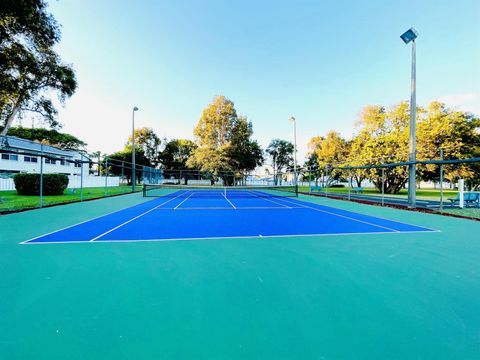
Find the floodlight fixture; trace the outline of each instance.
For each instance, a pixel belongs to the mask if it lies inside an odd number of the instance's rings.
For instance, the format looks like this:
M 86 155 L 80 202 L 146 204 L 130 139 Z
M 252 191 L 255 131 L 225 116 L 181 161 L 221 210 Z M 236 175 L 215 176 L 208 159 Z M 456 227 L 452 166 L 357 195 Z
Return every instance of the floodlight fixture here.
M 415 40 L 418 36 L 418 32 L 412 27 L 400 36 L 401 38 L 404 42 L 406 44 L 410 43 L 411 41 L 415 41 Z

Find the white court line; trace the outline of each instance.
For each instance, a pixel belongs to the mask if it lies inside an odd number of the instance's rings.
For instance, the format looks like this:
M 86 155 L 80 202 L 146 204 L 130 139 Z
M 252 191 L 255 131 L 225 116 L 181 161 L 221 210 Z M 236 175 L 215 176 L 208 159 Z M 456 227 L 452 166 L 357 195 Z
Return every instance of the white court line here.
M 92 242 L 107 234 L 112 232 L 117 229 L 141 217 L 153 211 L 167 203 L 185 194 L 186 193 L 182 193 L 173 198 L 139 215 L 105 232 L 101 234 L 90 240 L 88 241 Z
M 123 243 L 146 242 L 195 241 L 239 239 L 252 239 L 275 238 L 305 237 L 319 237 L 342 236 L 365 235 L 390 234 L 414 234 L 438 232 L 442 232 L 438 230 L 420 231 L 407 231 L 393 232 L 389 231 L 367 232 L 343 233 L 319 234 L 303 234 L 281 235 L 268 235 L 246 236 L 211 237 L 187 238 L 177 238 L 155 239 L 142 239 L 120 240 L 117 239 L 113 240 L 102 240 L 93 242 L 89 241 L 80 241 L 82 240 L 70 241 L 67 240 L 63 241 L 39 242 L 27 243 L 30 245 L 60 244 L 73 243 L 77 244 L 84 243 L 94 243 L 98 244 L 103 243 Z
M 132 205 L 101 215 L 73 224 L 60 229 L 49 232 L 24 241 L 18 244 L 25 244 L 36 239 L 53 234 L 54 233 L 62 231 L 91 221 L 120 212 L 124 210 L 128 209 L 141 205 L 151 202 L 154 202 L 158 199 L 152 199 L 145 201 L 138 204 Z
M 230 205 L 235 209 L 237 209 L 232 202 L 228 199 L 224 193 L 222 193 L 223 196 L 227 202 L 229 202 Z
M 236 207 L 235 210 L 251 210 L 258 209 L 281 210 L 300 209 L 304 207 L 299 206 L 290 207 L 270 206 L 250 206 L 242 207 L 244 206 L 240 207 Z M 175 210 L 177 211 L 201 210 L 234 210 L 231 206 L 227 207 L 223 206 L 225 207 L 197 207 L 179 208 Z M 166 207 L 168 208 L 159 208 L 155 210 L 161 211 L 170 210 L 174 210 L 174 208 L 170 208 Z
M 252 191 L 247 191 L 256 197 L 261 199 L 264 200 L 280 205 L 287 208 L 292 208 L 284 204 L 274 201 L 270 199 L 259 196 Z
M 440 230 L 432 229 L 433 228 L 428 228 L 422 225 L 412 224 L 400 221 L 392 220 L 376 216 L 358 212 L 356 211 L 343 209 L 321 204 L 313 202 L 308 202 L 315 205 L 317 205 L 322 206 L 334 209 L 338 209 L 344 211 L 369 217 L 381 220 L 385 220 L 397 223 L 404 225 L 413 226 L 423 228 L 429 230 L 433 232 L 440 232 Z M 296 200 L 302 203 L 304 203 L 304 201 L 300 200 Z M 372 206 L 369 204 L 365 204 L 363 205 Z M 338 201 L 339 200 L 333 199 L 330 200 Z M 397 210 L 401 210 L 403 209 L 399 209 Z
M 188 199 L 196 193 L 192 192 L 192 194 L 191 194 L 176 206 L 174 209 L 175 210 L 182 204 L 188 200 Z
M 285 201 L 289 203 L 291 203 L 307 208 L 317 211 L 330 214 L 336 216 L 352 220 L 358 222 L 384 229 L 390 230 L 394 232 L 401 232 L 401 231 L 384 226 L 379 225 L 347 216 L 324 210 L 315 208 L 311 206 L 301 204 L 297 204 L 293 202 L 289 201 L 285 199 L 280 199 L 281 201 Z

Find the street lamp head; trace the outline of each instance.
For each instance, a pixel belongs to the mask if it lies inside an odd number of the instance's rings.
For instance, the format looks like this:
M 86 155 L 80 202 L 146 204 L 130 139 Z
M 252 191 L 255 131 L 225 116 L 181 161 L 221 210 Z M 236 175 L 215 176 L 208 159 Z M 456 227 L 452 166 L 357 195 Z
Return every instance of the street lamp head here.
M 400 36 L 403 41 L 407 44 L 410 42 L 415 40 L 418 36 L 418 32 L 412 27 Z
M 133 109 L 133 111 L 138 111 L 139 109 L 139 108 L 135 106 Z
M 296 121 L 295 117 L 291 116 L 293 117 L 290 117 L 289 121 L 294 122 Z

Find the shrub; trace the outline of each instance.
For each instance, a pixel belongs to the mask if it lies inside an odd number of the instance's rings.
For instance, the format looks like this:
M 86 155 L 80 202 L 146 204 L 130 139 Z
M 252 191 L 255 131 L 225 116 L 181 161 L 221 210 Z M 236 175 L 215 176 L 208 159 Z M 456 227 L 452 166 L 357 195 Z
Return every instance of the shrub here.
M 39 195 L 40 191 L 40 174 L 35 174 L 19 173 L 14 176 L 14 181 L 16 190 L 19 195 Z M 61 174 L 43 174 L 43 195 L 62 195 L 64 191 L 68 185 L 68 179 L 67 175 Z

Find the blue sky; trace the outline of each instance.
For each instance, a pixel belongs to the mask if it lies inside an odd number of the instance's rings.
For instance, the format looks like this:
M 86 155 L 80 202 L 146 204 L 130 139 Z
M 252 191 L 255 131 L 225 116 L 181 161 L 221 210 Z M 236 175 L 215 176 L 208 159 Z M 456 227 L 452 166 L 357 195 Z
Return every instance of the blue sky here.
M 224 95 L 234 101 L 239 114 L 246 115 L 253 123 L 256 137 L 264 147 L 273 138 L 291 139 L 291 125 L 287 120 L 292 114 L 297 118 L 299 150 L 299 160 L 305 156 L 307 139 L 334 129 L 348 137 L 352 135 L 357 115 L 366 104 L 391 105 L 409 98 L 410 78 L 410 47 L 404 44 L 398 36 L 413 25 L 419 33 L 417 48 L 417 103 L 422 106 L 435 99 L 445 100 L 448 105 L 480 114 L 480 2 L 472 0 L 454 1 L 249 1 L 187 1 L 61 0 L 50 2 L 50 10 L 62 25 L 62 41 L 57 48 L 62 58 L 76 69 L 79 85 L 78 91 L 60 112 L 60 121 L 65 124 L 64 129 L 86 141 L 91 151 L 111 152 L 122 148 L 130 131 L 131 109 L 136 104 L 140 109 L 136 116 L 137 126 L 150 126 L 162 137 L 192 137 L 192 131 L 204 108 L 216 94 Z

